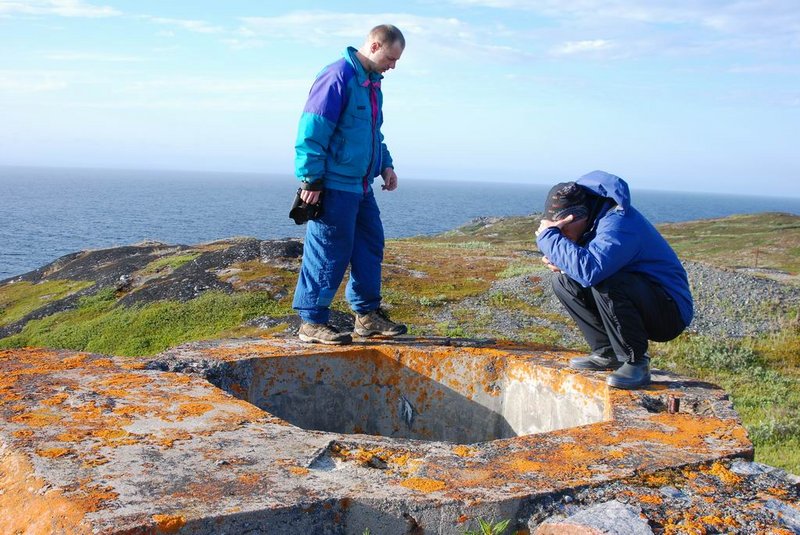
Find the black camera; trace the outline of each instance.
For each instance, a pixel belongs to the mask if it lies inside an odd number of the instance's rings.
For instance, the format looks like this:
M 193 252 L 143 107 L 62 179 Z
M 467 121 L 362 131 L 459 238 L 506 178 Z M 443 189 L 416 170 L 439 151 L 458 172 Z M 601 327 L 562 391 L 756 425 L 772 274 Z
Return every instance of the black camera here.
M 302 188 L 298 188 L 289 214 L 289 218 L 293 219 L 296 224 L 299 225 L 303 224 L 310 220 L 314 220 L 320 218 L 322 215 L 322 193 L 320 196 L 316 204 L 309 204 L 303 201 L 300 196 Z

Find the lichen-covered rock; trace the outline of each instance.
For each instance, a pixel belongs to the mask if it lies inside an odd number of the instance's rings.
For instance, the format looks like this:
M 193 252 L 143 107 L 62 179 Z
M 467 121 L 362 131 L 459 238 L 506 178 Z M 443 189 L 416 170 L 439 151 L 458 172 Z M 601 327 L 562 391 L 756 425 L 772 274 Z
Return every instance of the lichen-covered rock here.
M 615 500 L 597 504 L 582 510 L 566 518 L 555 518 L 547 521 L 538 526 L 529 526 L 534 535 L 653 535 L 653 531 L 646 520 L 642 518 L 640 509 L 623 504 Z

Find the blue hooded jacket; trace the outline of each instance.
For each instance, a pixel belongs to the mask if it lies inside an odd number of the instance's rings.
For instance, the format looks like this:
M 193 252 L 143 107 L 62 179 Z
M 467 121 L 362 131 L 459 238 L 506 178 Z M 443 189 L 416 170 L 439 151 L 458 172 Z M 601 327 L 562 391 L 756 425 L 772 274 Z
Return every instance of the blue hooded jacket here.
M 676 303 L 684 323 L 688 326 L 693 318 L 693 302 L 686 272 L 672 248 L 650 222 L 637 210 L 631 206 L 628 184 L 618 177 L 602 171 L 594 171 L 579 178 L 575 183 L 604 199 L 605 203 L 583 237 L 576 243 L 569 240 L 555 227 L 543 230 L 537 238 L 537 244 L 542 253 L 568 276 L 585 287 L 592 287 L 620 271 L 640 273 L 663 288 Z
M 364 194 L 375 179 L 385 168 L 394 166 L 380 129 L 383 121 L 380 80 L 384 77 L 377 73 L 367 73 L 356 56 L 356 49 L 348 46 L 342 58 L 324 68 L 317 77 L 311 89 L 299 123 L 296 142 L 295 173 L 299 180 L 307 182 L 323 181 L 325 187 Z

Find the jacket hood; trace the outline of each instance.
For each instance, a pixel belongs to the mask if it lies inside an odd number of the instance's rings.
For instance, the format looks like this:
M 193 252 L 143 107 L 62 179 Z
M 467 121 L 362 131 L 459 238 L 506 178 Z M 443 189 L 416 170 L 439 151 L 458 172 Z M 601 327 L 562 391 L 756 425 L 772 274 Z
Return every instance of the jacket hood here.
M 629 188 L 626 182 L 621 178 L 603 171 L 597 170 L 581 176 L 576 182 L 579 185 L 588 189 L 598 196 L 612 199 L 620 207 L 624 210 L 629 209 L 631 201 Z

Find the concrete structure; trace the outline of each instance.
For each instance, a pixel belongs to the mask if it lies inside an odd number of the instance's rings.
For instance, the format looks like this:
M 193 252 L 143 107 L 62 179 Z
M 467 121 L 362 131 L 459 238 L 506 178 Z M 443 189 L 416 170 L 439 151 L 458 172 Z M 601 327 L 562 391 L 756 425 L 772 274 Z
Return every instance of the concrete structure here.
M 476 518 L 511 518 L 518 529 L 568 493 L 662 470 L 735 457 L 752 457 L 752 447 L 725 393 L 715 386 L 657 373 L 652 386 L 639 392 L 608 389 L 601 373 L 576 373 L 565 365 L 573 353 L 521 346 L 466 347 L 439 340 L 408 340 L 333 348 L 304 345 L 283 338 L 192 343 L 149 360 L 34 349 L 0 351 L 0 511 L 0 533 L 363 533 L 368 527 L 373 534 L 462 533 Z M 670 399 L 680 398 L 680 412 L 669 413 Z

